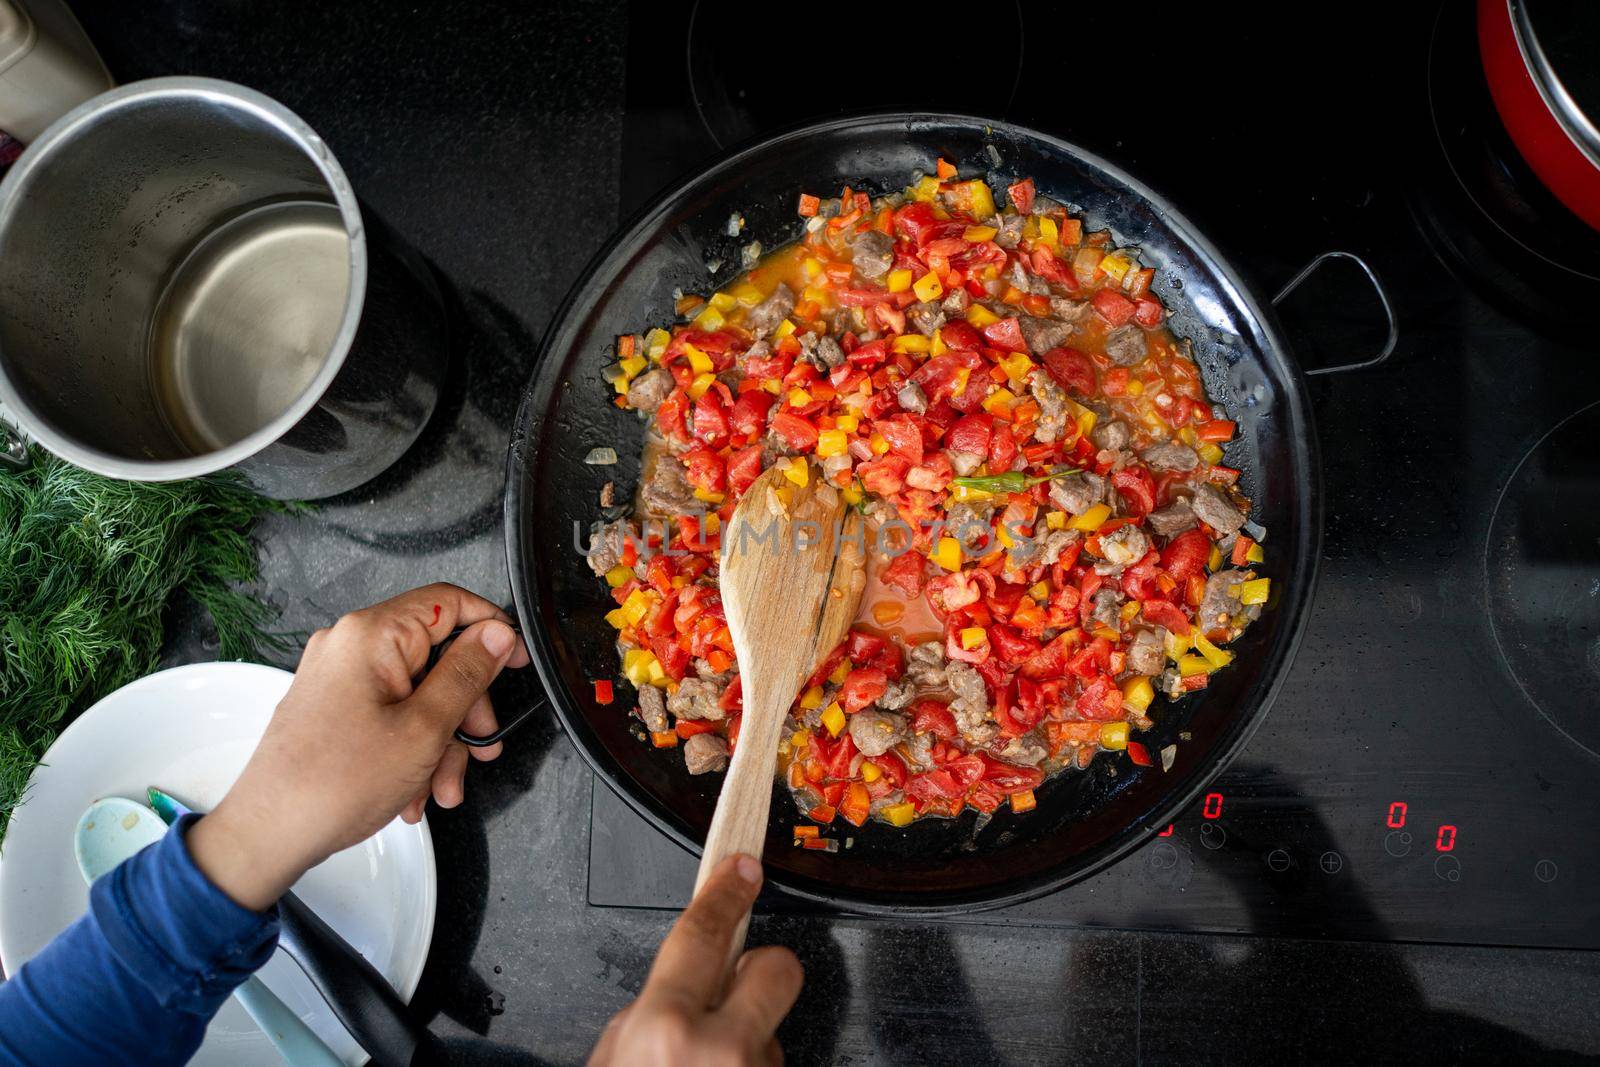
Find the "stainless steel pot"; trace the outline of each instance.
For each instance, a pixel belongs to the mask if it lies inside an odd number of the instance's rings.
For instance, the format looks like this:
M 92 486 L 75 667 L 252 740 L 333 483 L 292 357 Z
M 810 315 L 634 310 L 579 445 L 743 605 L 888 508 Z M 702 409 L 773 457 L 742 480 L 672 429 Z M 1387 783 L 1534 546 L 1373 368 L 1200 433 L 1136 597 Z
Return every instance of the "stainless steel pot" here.
M 177 77 L 138 82 L 97 96 L 50 125 L 0 183 L 0 417 L 66 460 L 108 476 L 141 481 L 171 480 L 235 468 L 262 492 L 279 497 L 318 498 L 351 489 L 385 469 L 414 441 L 434 409 L 446 359 L 443 301 L 426 264 L 362 212 L 339 162 L 310 127 L 279 103 L 244 87 L 212 79 Z

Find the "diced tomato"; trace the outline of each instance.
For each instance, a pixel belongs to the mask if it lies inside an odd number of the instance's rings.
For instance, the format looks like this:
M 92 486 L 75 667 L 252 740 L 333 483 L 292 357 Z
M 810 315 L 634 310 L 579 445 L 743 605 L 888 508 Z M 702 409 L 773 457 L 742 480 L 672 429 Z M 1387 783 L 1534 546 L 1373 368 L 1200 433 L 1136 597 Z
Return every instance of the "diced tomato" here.
M 986 764 L 982 756 L 973 754 L 956 759 L 944 764 L 943 769 L 950 775 L 957 785 L 958 793 L 963 792 L 983 777 L 986 770 Z
M 903 456 L 913 465 L 922 462 L 924 441 L 921 426 L 914 415 L 902 414 L 891 417 L 874 420 L 873 427 L 889 444 L 893 451 Z
M 1003 423 L 995 425 L 990 436 L 988 458 L 990 471 L 1003 472 L 1010 469 L 1016 457 L 1018 450 L 1015 438 L 1009 426 Z
M 681 460 L 685 468 L 685 477 L 692 486 L 708 491 L 719 491 L 725 483 L 725 464 L 723 459 L 718 453 L 707 447 L 697 447 L 683 454 Z
M 674 726 L 679 738 L 687 739 L 698 734 L 715 732 L 718 728 L 718 724 L 702 720 L 689 720 L 679 718 Z
M 690 440 L 686 422 L 692 403 L 684 389 L 676 388 L 660 404 L 656 413 L 657 424 L 665 435 L 681 442 Z
M 679 516 L 679 536 L 683 547 L 692 553 L 709 554 L 716 552 L 720 542 L 718 534 L 709 532 L 708 523 L 703 522 L 703 516 L 695 515 Z
M 817 443 L 818 433 L 816 426 L 808 420 L 790 412 L 780 411 L 772 416 L 771 422 L 772 428 L 780 434 L 792 449 L 802 453 L 812 451 Z
M 793 357 L 776 351 L 766 356 L 746 356 L 742 365 L 748 378 L 758 382 L 763 379 L 773 378 L 784 379 L 793 367 Z
M 1165 600 L 1146 600 L 1141 603 L 1141 616 L 1152 624 L 1161 626 L 1180 636 L 1188 636 L 1190 624 L 1187 616 L 1182 609 Z
M 959 736 L 957 725 L 953 715 L 946 704 L 932 699 L 923 699 L 916 702 L 911 709 L 913 730 L 919 733 L 926 733 L 936 737 L 951 740 Z
M 1025 216 L 1031 214 L 1035 195 L 1035 186 L 1033 179 L 1029 177 L 1008 186 L 1007 192 L 1011 203 L 1016 209 L 1018 213 Z
M 848 674 L 839 692 L 839 701 L 847 713 L 854 713 L 875 702 L 887 690 L 888 680 L 885 670 L 874 667 L 857 667 Z
M 1047 351 L 1042 358 L 1046 370 L 1065 390 L 1085 396 L 1092 396 L 1096 391 L 1096 375 L 1093 362 L 1086 353 L 1067 347 L 1059 347 Z
M 919 596 L 924 585 L 925 567 L 924 556 L 913 550 L 909 550 L 895 557 L 880 573 L 881 582 L 898 590 L 909 600 Z
M 891 454 L 885 456 L 878 460 L 861 463 L 856 468 L 856 472 L 866 490 L 876 496 L 887 497 L 899 492 L 905 486 L 905 476 L 911 465 L 905 457 Z
M 1162 552 L 1162 566 L 1173 580 L 1181 584 L 1186 582 L 1189 578 L 1200 574 L 1209 558 L 1212 542 L 1205 532 L 1199 529 L 1190 529 L 1175 536 Z
M 941 339 L 949 348 L 959 350 L 975 350 L 983 347 L 983 342 L 977 330 L 969 323 L 959 320 L 946 324 L 940 331 Z
M 1099 637 L 1071 657 L 1067 665 L 1067 670 L 1078 677 L 1088 680 L 1105 671 L 1109 664 L 1111 645 L 1108 639 Z
M 1236 431 L 1236 423 L 1230 420 L 1213 419 L 1202 423 L 1195 428 L 1196 435 L 1201 441 L 1218 442 L 1231 441 Z
M 690 653 L 679 645 L 675 636 L 663 634 L 652 638 L 650 642 L 651 647 L 667 676 L 676 681 L 683 678 L 691 659 Z
M 709 390 L 694 403 L 693 430 L 694 436 L 715 447 L 719 447 L 726 442 L 730 429 L 727 413 L 718 394 L 713 390 Z
M 1146 746 L 1138 741 L 1128 741 L 1126 749 L 1131 761 L 1138 766 L 1153 766 L 1153 762 Z
M 918 201 L 903 206 L 895 211 L 893 221 L 895 232 L 901 236 L 921 245 L 923 235 L 937 223 L 931 204 Z
M 898 789 L 904 786 L 907 776 L 907 768 L 903 760 L 892 752 L 886 752 L 878 756 L 872 757 L 872 761 L 879 769 L 882 775 L 882 779 L 888 783 L 891 789 Z
M 765 431 L 768 412 L 775 400 L 774 396 L 761 388 L 742 393 L 735 402 L 729 415 L 729 424 L 734 431 L 747 437 L 759 435 Z
M 1108 288 L 1102 288 L 1097 290 L 1091 298 L 1091 307 L 1113 327 L 1120 327 L 1133 319 L 1135 311 L 1135 303 L 1120 293 Z
M 1121 690 L 1108 675 L 1100 675 L 1084 689 L 1075 702 L 1076 711 L 1082 718 L 1094 721 L 1113 721 L 1121 717 L 1122 696 Z
M 1041 721 L 1049 711 L 1060 706 L 1061 693 L 1064 683 L 1062 679 L 1036 681 L 1020 674 L 1016 680 L 1016 703 L 1007 711 L 1012 723 L 1014 736 L 1030 729 Z
M 1164 309 L 1160 301 L 1147 295 L 1141 295 L 1136 300 L 1133 318 L 1140 325 L 1146 328 L 1154 328 L 1160 324 L 1164 316 Z
M 1135 516 L 1144 516 L 1155 508 L 1156 487 L 1153 478 L 1148 470 L 1141 466 L 1131 466 L 1115 472 L 1112 476 L 1112 483 L 1127 503 L 1129 512 Z
M 998 809 L 1003 799 L 1003 793 L 995 786 L 987 782 L 980 781 L 972 789 L 966 799 L 969 804 L 980 812 L 991 813 Z
M 1028 347 L 1022 333 L 1019 319 L 1013 316 L 990 324 L 981 331 L 984 337 L 992 347 L 1012 352 L 1028 352 Z
M 987 629 L 990 641 L 994 646 L 996 654 L 1003 660 L 1010 663 L 1019 664 L 1041 651 L 1041 645 L 1037 641 L 1024 637 L 1015 630 L 1004 624 L 996 622 L 991 624 Z
M 943 617 L 977 603 L 994 590 L 995 579 L 992 574 L 981 569 L 969 569 L 961 571 L 939 575 L 927 581 L 927 595 L 930 606 Z
M 858 782 L 851 782 L 846 790 L 838 811 L 847 821 L 856 826 L 862 826 L 870 814 L 870 796 L 864 783 Z
M 889 680 L 897 679 L 903 670 L 902 654 L 899 646 L 883 637 L 853 629 L 847 634 L 844 644 L 844 655 L 857 667 L 872 667 L 883 671 Z
M 1048 247 L 1041 246 L 1034 249 L 1029 258 L 1029 266 L 1033 273 L 1069 291 L 1076 291 L 1079 287 L 1078 281 L 1067 263 L 1058 258 Z
M 759 477 L 762 467 L 761 445 L 753 444 L 731 455 L 726 462 L 726 479 L 729 486 L 735 493 L 743 493 Z
M 977 412 L 959 418 L 951 425 L 944 438 L 946 447 L 954 451 L 983 456 L 988 454 L 994 419 L 988 412 Z
M 983 780 L 992 783 L 1008 793 L 1033 788 L 1043 780 L 1043 773 L 1036 768 L 1017 766 L 980 753 L 978 758 L 984 762 Z
M 890 348 L 886 341 L 881 339 L 854 347 L 847 356 L 848 363 L 853 366 L 870 370 L 879 366 L 890 356 Z
M 907 796 L 926 804 L 937 801 L 961 796 L 965 790 L 965 786 L 959 785 L 955 777 L 946 768 L 936 768 L 930 771 L 910 776 L 907 780 L 905 790 Z
M 943 492 L 954 478 L 954 469 L 950 458 L 941 450 L 926 456 L 924 462 L 909 469 L 905 477 L 906 484 L 914 488 L 937 494 Z

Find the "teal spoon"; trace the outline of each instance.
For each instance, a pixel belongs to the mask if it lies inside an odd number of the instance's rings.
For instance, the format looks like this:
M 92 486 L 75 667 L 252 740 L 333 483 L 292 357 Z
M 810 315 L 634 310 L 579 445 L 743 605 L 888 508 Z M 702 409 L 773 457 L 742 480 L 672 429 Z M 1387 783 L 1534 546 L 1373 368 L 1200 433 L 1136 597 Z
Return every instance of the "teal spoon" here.
M 165 824 L 151 809 L 121 797 L 111 797 L 94 802 L 80 818 L 74 836 L 74 852 L 81 874 L 89 884 L 150 844 L 158 842 L 166 832 Z M 262 982 L 252 975 L 232 993 L 289 1065 L 296 1067 L 344 1067 L 343 1062 L 309 1027 Z

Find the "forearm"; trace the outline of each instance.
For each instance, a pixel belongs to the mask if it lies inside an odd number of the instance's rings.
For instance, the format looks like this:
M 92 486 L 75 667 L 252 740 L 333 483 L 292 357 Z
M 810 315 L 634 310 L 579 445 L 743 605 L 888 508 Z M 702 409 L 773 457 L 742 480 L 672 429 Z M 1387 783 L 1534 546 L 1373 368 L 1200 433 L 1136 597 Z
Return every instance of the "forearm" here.
M 277 912 L 256 913 L 238 905 L 206 878 L 192 860 L 183 837 L 195 821 L 189 816 L 156 845 L 138 854 L 93 884 L 89 912 L 0 987 L 0 1063 L 53 1065 L 85 1063 L 168 1064 L 185 1062 L 198 1046 L 210 1019 L 234 988 L 270 957 L 277 943 Z

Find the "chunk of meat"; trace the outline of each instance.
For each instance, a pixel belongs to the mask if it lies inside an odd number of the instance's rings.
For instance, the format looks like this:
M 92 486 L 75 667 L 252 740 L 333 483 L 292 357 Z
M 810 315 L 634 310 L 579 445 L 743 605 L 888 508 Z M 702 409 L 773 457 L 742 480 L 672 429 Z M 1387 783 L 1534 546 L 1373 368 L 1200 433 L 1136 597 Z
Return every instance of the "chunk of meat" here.
M 1120 629 L 1120 609 L 1123 597 L 1119 590 L 1111 586 L 1104 586 L 1094 595 L 1091 619 L 1109 629 L 1116 631 Z
M 1075 516 L 1081 514 L 1094 505 L 1104 501 L 1107 487 L 1107 479 L 1091 472 L 1076 471 L 1054 479 L 1050 482 L 1050 500 L 1060 508 Z
M 1106 336 L 1104 344 L 1106 356 L 1115 364 L 1126 367 L 1136 366 L 1147 358 L 1148 352 L 1147 338 L 1141 328 L 1133 324 L 1127 324 L 1112 331 Z
M 986 457 L 982 454 L 965 452 L 957 450 L 947 450 L 947 454 L 950 459 L 956 475 L 960 477 L 965 477 L 973 475 L 977 468 L 982 465 Z
M 930 336 L 945 324 L 945 315 L 939 304 L 932 301 L 921 301 L 906 308 L 907 321 L 917 333 Z
M 1020 766 L 1037 767 L 1048 757 L 1048 750 L 1035 730 L 1009 740 L 997 753 L 999 759 Z
M 856 748 L 864 755 L 870 758 L 882 755 L 905 738 L 907 733 L 907 720 L 905 716 L 892 712 L 869 710 L 860 711 L 850 716 L 848 729 Z
M 1199 465 L 1199 458 L 1194 448 L 1177 441 L 1169 441 L 1145 448 L 1140 456 L 1151 469 L 1185 472 L 1194 470 Z
M 672 728 L 667 714 L 665 698 L 661 689 L 653 685 L 647 684 L 640 688 L 638 706 L 640 718 L 651 733 L 663 733 Z
M 671 373 L 660 367 L 656 367 L 634 378 L 627 388 L 626 398 L 628 405 L 633 409 L 650 413 L 654 413 L 674 387 L 675 383 Z
M 1036 356 L 1042 356 L 1045 352 L 1065 344 L 1075 330 L 1074 325 L 1051 318 L 1042 318 L 1025 314 L 1019 317 L 1019 326 L 1024 340 L 1030 352 Z
M 1004 277 L 1009 284 L 1025 294 L 1034 292 L 1034 280 L 1024 267 L 1020 260 L 1013 260 Z M 1039 284 L 1044 287 L 1046 283 L 1041 280 Z
M 1119 450 L 1127 447 L 1132 438 L 1132 432 L 1126 422 L 1113 419 L 1098 422 L 1091 433 L 1091 439 L 1098 448 L 1112 450 Z
M 963 544 L 965 550 L 973 552 L 981 548 L 985 538 L 992 531 L 987 510 L 982 509 L 971 503 L 958 503 L 949 508 L 946 513 L 944 531 L 946 535 L 954 537 Z
M 911 649 L 907 657 L 906 676 L 919 685 L 931 688 L 944 687 L 947 683 L 943 642 L 936 640 L 922 643 Z
M 639 534 L 628 520 L 620 520 L 600 525 L 592 534 L 586 558 L 591 570 L 597 575 L 603 575 L 621 563 L 627 540 L 631 538 L 638 544 L 642 544 Z
M 1171 537 L 1195 526 L 1196 522 L 1195 516 L 1186 500 L 1178 499 L 1166 507 L 1151 512 L 1147 517 L 1147 524 L 1153 532 L 1162 537 Z
M 1149 538 L 1138 526 L 1125 525 L 1100 539 L 1101 552 L 1107 562 L 1118 566 L 1129 566 L 1141 559 L 1149 550 L 1150 546 Z
M 940 305 L 941 309 L 948 315 L 964 315 L 971 305 L 971 297 L 964 288 L 956 288 L 946 295 Z
M 919 385 L 913 382 L 906 382 L 895 394 L 900 407 L 905 411 L 921 414 L 927 412 L 928 402 L 925 392 Z
M 1064 297 L 1051 297 L 1050 302 L 1051 316 L 1066 322 L 1075 323 L 1082 318 L 1089 308 L 1089 301 Z
M 1214 573 L 1207 579 L 1196 619 L 1198 626 L 1203 633 L 1230 629 L 1233 617 L 1241 612 L 1242 602 L 1230 592 L 1232 588 L 1250 577 L 1248 572 L 1229 568 Z
M 889 683 L 885 691 L 878 699 L 877 703 L 880 708 L 886 710 L 897 710 L 910 704 L 914 698 L 917 690 L 916 684 L 908 679 L 902 679 L 897 681 Z
M 845 361 L 846 356 L 838 340 L 831 335 L 819 335 L 812 333 L 807 333 L 801 336 L 801 352 L 800 359 L 813 365 L 826 372 L 836 367 Z
M 685 678 L 667 700 L 667 708 L 676 717 L 689 720 L 721 721 L 726 718 L 726 711 L 719 704 L 724 687 L 711 680 L 696 678 Z
M 644 506 L 649 513 L 660 516 L 700 515 L 706 511 L 707 504 L 694 496 L 694 488 L 687 480 L 685 466 L 675 457 L 664 454 L 658 456 L 651 476 L 641 493 Z
M 1067 394 L 1044 369 L 1036 368 L 1029 376 L 1030 393 L 1039 405 L 1040 413 L 1034 428 L 1034 436 L 1039 442 L 1050 443 L 1059 439 L 1065 429 L 1068 416 Z
M 685 763 L 688 773 L 695 775 L 726 770 L 729 759 L 729 750 L 727 742 L 722 736 L 712 733 L 699 733 L 688 738 L 683 745 Z
M 873 281 L 886 275 L 893 264 L 894 240 L 889 235 L 875 229 L 869 229 L 856 237 L 851 247 L 852 262 L 856 273 L 863 279 Z
M 1042 545 L 1042 551 L 1041 562 L 1046 565 L 1051 565 L 1057 562 L 1065 550 L 1078 539 L 1079 535 L 1077 531 L 1062 530 L 1053 530 L 1045 538 Z
M 795 303 L 795 293 L 786 283 L 779 283 L 772 293 L 748 312 L 745 321 L 745 326 L 755 337 L 760 338 L 773 331 L 793 310 Z
M 990 220 L 989 224 L 995 226 L 997 231 L 996 235 L 993 239 L 998 246 L 1005 249 L 1014 249 L 1020 242 L 1022 237 L 1025 219 L 1021 214 L 1005 214 L 996 216 Z
M 1128 649 L 1126 661 L 1128 670 L 1134 674 L 1145 676 L 1155 676 L 1161 672 L 1166 662 L 1165 646 L 1167 631 L 1160 626 L 1153 629 L 1141 629 L 1135 635 Z
M 1196 491 L 1190 505 L 1193 512 L 1202 521 L 1224 536 L 1238 532 L 1245 520 L 1245 514 L 1222 489 L 1208 482 L 1201 485 Z
M 969 665 L 959 662 L 951 662 L 945 668 L 946 681 L 955 697 L 949 707 L 956 720 L 964 737 L 975 731 L 991 718 L 987 687 L 981 675 Z

